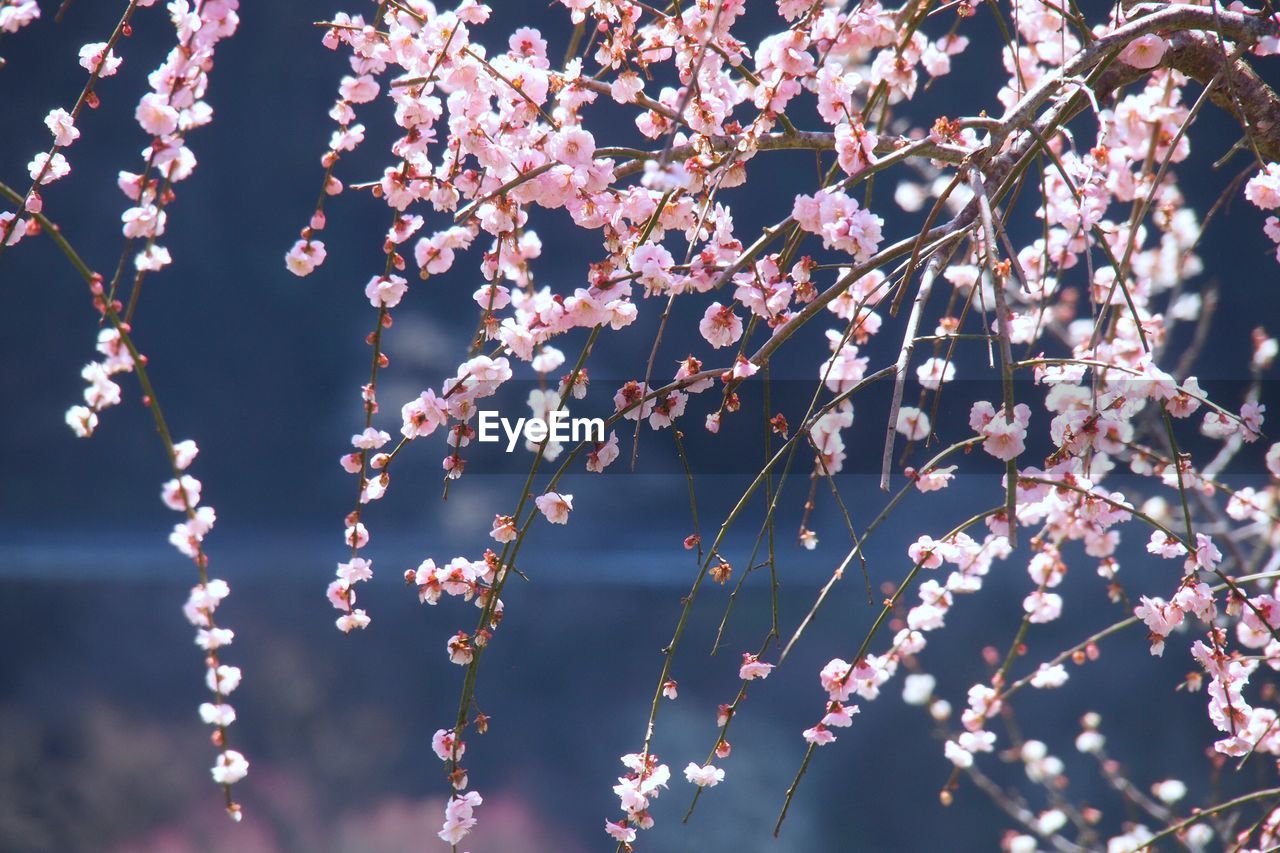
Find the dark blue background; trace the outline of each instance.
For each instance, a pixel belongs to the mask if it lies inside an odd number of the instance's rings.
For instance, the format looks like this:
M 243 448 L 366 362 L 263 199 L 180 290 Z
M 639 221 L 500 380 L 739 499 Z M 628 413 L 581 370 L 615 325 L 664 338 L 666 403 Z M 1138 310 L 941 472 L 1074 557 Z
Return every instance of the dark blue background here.
M 497 472 L 465 479 L 440 503 L 439 442 L 433 439 L 397 470 L 390 497 L 368 513 L 378 579 L 366 586 L 373 627 L 359 636 L 339 636 L 322 590 L 341 554 L 340 519 L 352 507 L 354 485 L 335 463 L 360 421 L 358 389 L 369 373 L 365 337 L 374 322 L 362 286 L 381 266 L 386 207 L 348 195 L 329 202 L 328 263 L 305 281 L 287 274 L 282 261 L 317 194 L 333 93 L 346 61 L 323 48 L 312 22 L 334 13 L 326 4 L 256 3 L 241 9 L 242 29 L 219 47 L 209 98 L 216 120 L 189 140 L 201 164 L 168 211 L 173 266 L 147 280 L 135 326 L 175 436 L 198 438 L 203 452 L 193 469 L 220 518 L 209 544 L 214 573 L 233 584 L 224 615 L 239 637 L 227 657 L 246 669 L 233 735 L 254 764 L 240 791 L 248 819 L 231 828 L 204 773 L 213 756 L 194 710 L 202 698 L 200 659 L 179 609 L 194 572 L 163 540 L 174 518 L 156 498 L 166 468 L 148 416 L 126 376 L 126 405 L 108 412 L 92 441 L 75 440 L 62 415 L 80 396 L 79 368 L 93 357 L 96 320 L 81 282 L 47 240 L 29 240 L 0 258 L 5 317 L 0 337 L 0 446 L 6 450 L 0 499 L 0 848 L 18 850 L 397 850 L 432 846 L 446 789 L 428 739 L 454 712 L 461 671 L 444 661 L 444 641 L 475 613 L 455 601 L 426 611 L 397 579 L 420 559 L 478 553 L 496 507 L 508 512 L 523 476 Z M 640 473 L 568 479 L 579 506 L 568 529 L 536 530 L 522 558 L 533 582 L 509 588 L 507 616 L 482 669 L 479 702 L 495 723 L 467 752 L 474 785 L 487 797 L 472 850 L 602 850 L 618 755 L 637 749 L 661 656 L 695 565 L 678 543 L 689 531 L 686 488 L 665 434 L 644 434 Z M 791 661 L 754 689 L 733 729 L 727 784 L 705 796 L 689 826 L 679 825 L 690 791 L 678 770 L 711 748 L 716 705 L 733 696 L 739 651 L 757 648 L 769 621 L 766 575 L 759 572 L 738 605 L 725 651 L 706 657 L 726 590 L 705 589 L 676 669 L 681 700 L 663 705 L 656 748 L 679 777 L 657 805 L 658 829 L 641 839 L 652 850 L 956 849 L 993 846 L 1009 822 L 968 785 L 945 810 L 935 794 L 951 772 L 921 710 L 899 704 L 900 680 L 816 758 L 778 843 L 767 835 L 822 700 L 815 673 L 830 657 L 851 655 L 874 615 L 856 575 L 841 585 Z M 1151 662 L 1139 631 L 1109 645 L 1101 663 L 1075 672 L 1067 690 L 1021 697 L 1022 727 L 1068 761 L 1072 795 L 1107 808 L 1108 826 L 1125 814 L 1071 744 L 1081 712 L 1102 709 L 1115 752 L 1142 786 L 1174 774 L 1187 779 L 1195 803 L 1207 795 L 1203 698 L 1171 690 L 1192 663 L 1178 652 Z M 98 86 L 103 107 L 82 117 L 69 178 L 45 191 L 46 210 L 95 269 L 112 270 L 121 246 L 116 171 L 140 169 L 143 134 L 132 121 L 133 106 L 173 35 L 159 6 L 138 11 L 121 73 Z M 0 180 L 25 190 L 27 160 L 48 144 L 43 115 L 72 101 L 84 81 L 77 47 L 106 37 L 122 4 L 79 1 L 60 25 L 46 18 L 0 43 Z M 399 403 L 452 372 L 474 325 L 474 260 L 466 257 L 450 275 L 413 285 L 390 333 L 382 425 L 391 429 Z M 1241 378 L 1253 324 L 1276 324 L 1275 271 L 1257 212 L 1237 201 L 1205 238 L 1201 253 L 1223 287 L 1219 319 L 1201 375 Z M 1018 557 L 996 568 L 982 596 L 961 601 L 923 661 L 958 708 L 969 685 L 988 676 L 978 650 L 1011 640 L 1029 584 Z M 867 551 L 875 583 L 899 579 L 922 516 L 936 535 L 973 509 L 1000 501 L 996 480 L 976 475 L 943 496 L 914 497 Z M 812 554 L 792 545 L 805 486 L 797 480 L 780 522 L 783 629 L 794 627 L 845 548 L 838 515 L 821 487 L 818 525 L 825 545 Z M 999 64 L 987 13 L 965 25 L 976 45 L 913 109 L 924 126 L 936 115 L 993 111 Z M 750 190 L 731 196 L 740 236 L 786 216 L 793 193 L 813 185 L 811 156 L 779 153 L 750 164 Z M 1029 661 L 1039 661 L 1125 614 L 1107 602 L 1091 561 L 1075 554 L 1066 618 L 1031 632 Z M 536 276 L 561 293 L 579 285 L 601 250 L 560 212 L 533 218 L 545 248 Z M 841 487 L 860 527 L 884 500 L 875 485 L 883 412 L 868 406 Z M 644 304 L 648 320 L 605 340 L 591 365 L 597 393 L 643 373 L 657 305 Z M 1198 210 L 1206 210 L 1230 177 L 1204 168 L 1236 139 L 1230 123 L 1209 114 L 1192 135 L 1200 173 L 1179 169 Z M 561 7 L 501 2 L 479 38 L 495 50 L 520 22 L 542 26 L 559 57 L 569 25 Z M 377 176 L 390 138 L 385 108 L 361 108 L 371 139 L 338 169 L 347 183 Z M 701 476 L 700 515 L 708 537 L 744 485 L 747 464 Z M 799 339 L 774 369 L 784 379 L 812 378 L 826 345 L 817 334 Z M 1121 555 L 1129 591 L 1168 592 L 1174 580 L 1140 552 Z M 754 46 L 772 15 L 763 2 L 738 34 Z M 726 551 L 740 569 L 754 533 L 755 513 Z M 886 363 L 899 327 L 890 321 L 872 363 Z M 887 214 L 889 236 L 907 233 L 918 218 Z M 759 448 L 744 438 L 724 458 L 755 459 Z M 1013 783 L 1022 771 L 987 759 L 990 773 Z M 687 354 L 671 343 L 658 365 Z M 688 305 L 676 328 L 702 313 Z M 573 359 L 582 337 L 560 346 Z M 952 396 L 959 412 L 975 395 Z

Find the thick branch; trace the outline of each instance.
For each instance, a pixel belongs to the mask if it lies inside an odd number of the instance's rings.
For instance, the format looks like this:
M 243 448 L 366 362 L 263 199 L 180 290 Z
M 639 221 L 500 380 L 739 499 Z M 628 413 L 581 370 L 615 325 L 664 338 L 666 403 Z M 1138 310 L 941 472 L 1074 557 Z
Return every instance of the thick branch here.
M 1263 158 L 1270 161 L 1280 160 L 1280 97 L 1243 59 L 1230 62 L 1224 47 L 1203 33 L 1187 31 L 1174 34 L 1169 40 L 1170 45 L 1163 57 L 1162 65 L 1176 70 L 1206 86 L 1216 76 L 1223 74 L 1223 81 L 1209 92 L 1209 100 L 1239 121 Z M 1147 76 L 1151 72 L 1116 63 L 1103 74 L 1098 83 L 1099 93 L 1110 93 Z

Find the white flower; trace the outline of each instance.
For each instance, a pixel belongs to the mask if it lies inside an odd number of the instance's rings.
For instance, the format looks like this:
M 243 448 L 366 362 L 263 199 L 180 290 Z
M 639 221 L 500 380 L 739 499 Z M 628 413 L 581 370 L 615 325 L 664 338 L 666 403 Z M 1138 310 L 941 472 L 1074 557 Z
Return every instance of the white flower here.
M 723 780 L 725 775 L 725 771 L 709 764 L 702 766 L 690 762 L 684 770 L 685 777 L 691 783 L 700 787 L 713 787 Z
M 932 695 L 936 685 L 936 679 L 930 674 L 911 674 L 906 676 L 904 683 L 903 696 L 903 701 L 908 704 L 915 705 L 923 705 L 928 702 Z
M 233 784 L 244 778 L 248 774 L 249 763 L 241 753 L 233 750 L 227 750 L 218 756 L 217 762 L 211 770 L 214 783 L 228 785 Z

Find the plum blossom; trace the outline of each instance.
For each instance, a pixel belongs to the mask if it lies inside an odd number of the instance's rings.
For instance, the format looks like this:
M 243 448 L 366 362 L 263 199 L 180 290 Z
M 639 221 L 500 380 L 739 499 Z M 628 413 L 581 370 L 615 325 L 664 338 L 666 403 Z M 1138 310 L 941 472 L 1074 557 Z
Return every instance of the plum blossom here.
M 308 275 L 324 262 L 326 255 L 325 244 L 321 241 L 317 240 L 299 239 L 286 255 L 286 267 L 293 274 L 300 277 Z
M 477 791 L 469 791 L 464 794 L 453 794 L 446 805 L 444 823 L 438 835 L 442 840 L 452 845 L 457 845 L 469 834 L 478 821 L 474 816 L 474 809 L 483 803 L 483 799 Z
M 116 73 L 122 61 L 112 50 L 108 50 L 106 42 L 85 44 L 79 51 L 79 64 L 91 73 L 96 73 L 100 78 L 110 77 Z
M 899 411 L 896 424 L 897 431 L 912 441 L 919 441 L 924 439 L 929 435 L 931 427 L 928 415 L 917 408 L 904 406 Z
M 1222 554 L 1215 545 L 1210 536 L 1202 533 L 1196 533 L 1196 548 L 1188 558 L 1187 565 L 1188 571 L 1194 568 L 1212 572 L 1222 559 Z
M 743 653 L 743 661 L 739 671 L 739 679 L 746 681 L 767 678 L 770 673 L 774 668 L 773 664 L 764 663 L 759 661 L 756 655 L 748 653 Z
M 721 348 L 733 345 L 740 339 L 743 333 L 743 325 L 741 320 L 734 312 L 731 306 L 725 306 L 718 302 L 713 302 L 707 309 L 699 325 L 699 330 L 704 338 L 714 347 Z
M 47 185 L 64 177 L 70 173 L 70 166 L 64 155 L 57 151 L 51 156 L 46 152 L 41 152 L 35 156 L 28 165 L 28 172 L 32 180 Z
M 573 508 L 573 495 L 548 492 L 535 499 L 536 507 L 551 524 L 567 524 L 569 515 Z
M 1138 69 L 1150 69 L 1159 65 L 1168 47 L 1168 42 L 1156 34 L 1147 34 L 1134 39 L 1121 50 L 1117 58 L 1124 63 Z
M 1245 196 L 1247 200 L 1263 210 L 1270 210 L 1280 207 L 1280 164 L 1274 163 L 1268 163 L 1245 184 Z
M 54 144 L 60 147 L 65 147 L 71 145 L 80 137 L 80 130 L 74 126 L 74 117 L 64 109 L 58 108 L 53 110 L 46 116 L 45 123 L 54 137 Z
M 217 762 L 211 770 L 212 777 L 215 783 L 225 785 L 233 784 L 248 776 L 249 763 L 242 753 L 232 750 L 227 750 L 218 756 Z
M 388 276 L 374 276 L 365 287 L 365 294 L 373 307 L 393 308 L 398 305 L 408 288 L 407 281 L 402 277 L 393 274 Z
M 723 781 L 725 774 L 724 770 L 713 766 L 709 764 L 700 766 L 690 761 L 684 771 L 685 777 L 690 783 L 700 787 L 713 787 Z
M 1003 461 L 1012 461 L 1025 450 L 1025 440 L 1031 416 L 1030 408 L 1025 404 L 1019 404 L 1015 406 L 1012 419 L 1007 419 L 1004 412 L 997 412 L 989 402 L 980 401 L 973 404 L 970 414 L 970 425 L 975 431 L 984 436 L 983 449 L 991 455 Z

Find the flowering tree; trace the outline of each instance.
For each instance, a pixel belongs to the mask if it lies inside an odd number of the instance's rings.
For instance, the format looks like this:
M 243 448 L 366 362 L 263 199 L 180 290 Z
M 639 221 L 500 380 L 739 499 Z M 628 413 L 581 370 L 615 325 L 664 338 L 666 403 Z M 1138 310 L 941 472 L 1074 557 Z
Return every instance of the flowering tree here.
M 1176 839 L 1191 848 L 1272 849 L 1280 842 L 1280 732 L 1274 672 L 1280 669 L 1280 445 L 1264 441 L 1262 379 L 1278 352 L 1277 341 L 1234 318 L 1216 318 L 1199 240 L 1235 195 L 1266 212 L 1280 206 L 1280 99 L 1260 75 L 1280 48 L 1280 15 L 1241 4 L 1125 3 L 1099 15 L 1066 1 L 855 3 L 727 0 L 654 6 L 630 0 L 562 0 L 569 49 L 554 59 L 542 34 L 474 0 L 439 10 L 424 0 L 381 0 L 317 23 L 318 36 L 351 63 L 334 102 L 317 203 L 284 265 L 301 277 L 325 263 L 326 202 L 342 194 L 369 194 L 388 206 L 382 265 L 368 277 L 370 367 L 359 397 L 360 430 L 339 462 L 354 480 L 341 560 L 326 593 L 344 633 L 371 625 L 357 590 L 373 578 L 371 505 L 385 497 L 401 456 L 439 453 L 447 490 L 464 475 L 484 401 L 521 378 L 538 382 L 528 404 L 544 420 L 593 395 L 588 371 L 631 374 L 615 388 L 604 440 L 531 439 L 525 486 L 494 512 L 491 541 L 460 557 L 429 554 L 402 579 L 426 605 L 460 597 L 480 610 L 449 639 L 446 654 L 460 668 L 456 714 L 441 719 L 431 743 L 451 792 L 439 838 L 457 848 L 477 822 L 481 801 L 462 760 L 490 724 L 476 702 L 523 543 L 536 525 L 572 525 L 583 511 L 562 484 L 575 469 L 606 475 L 647 431 L 669 431 L 687 470 L 697 567 L 654 678 L 646 725 L 622 751 L 617 812 L 600 819 L 619 849 L 631 849 L 654 821 L 679 817 L 655 800 L 676 782 L 653 747 L 664 704 L 677 699 L 681 640 L 703 587 L 768 576 L 775 604 L 757 645 L 741 653 L 740 688 L 719 707 L 705 754 L 680 758 L 693 803 L 726 779 L 732 727 L 745 696 L 784 662 L 848 570 L 862 570 L 875 622 L 818 673 L 802 758 L 779 801 L 778 833 L 812 763 L 901 672 L 903 701 L 926 707 L 952 771 L 940 794 L 949 803 L 966 781 L 1009 815 L 1008 850 L 1140 849 Z M 171 436 L 132 323 L 145 278 L 172 263 L 162 239 L 180 185 L 198 165 L 188 136 L 213 118 L 205 99 L 219 42 L 237 30 L 237 0 L 172 0 L 173 47 L 134 109 L 149 142 L 137 171 L 121 171 L 123 246 L 118 262 L 98 273 L 60 232 L 45 188 L 69 177 L 81 111 L 121 97 L 106 86 L 124 58 L 134 15 L 160 14 L 153 0 L 129 0 L 108 39 L 79 50 L 87 81 L 76 100 L 47 114 L 52 143 L 29 162 L 29 187 L 1 186 L 0 252 L 43 234 L 54 240 L 86 284 L 102 323 L 83 398 L 65 417 L 81 438 L 122 398 L 119 376 L 133 372 L 173 473 L 161 497 L 181 518 L 169 539 L 196 567 L 186 612 L 206 661 L 216 781 L 233 818 L 242 814 L 231 793 L 249 763 L 228 741 L 240 669 L 222 661 L 234 635 L 214 618 L 229 587 L 211 576 L 204 543 L 217 518 L 190 472 L 198 445 Z M 1098 659 L 1104 640 L 1188 655 L 1196 667 L 1183 686 L 1203 693 L 1216 761 L 1273 758 L 1261 781 L 1236 778 L 1194 810 L 1181 780 L 1130 780 L 1106 757 L 1100 718 L 1087 716 L 1075 741 L 1138 815 L 1105 833 L 1102 813 L 1064 796 L 1063 764 L 1046 742 L 1022 737 L 1012 715 L 1024 691 L 1069 689 L 1070 667 Z M 427 280 L 469 263 L 478 274 L 475 336 L 455 369 L 409 401 L 379 398 L 395 310 Z M 1027 567 L 1026 594 L 1006 650 L 989 649 L 990 678 L 970 688 L 959 715 L 936 691 L 926 648 L 955 605 L 981 591 L 989 571 Z M 732 511 L 704 538 L 682 430 L 765 433 L 765 452 Z M 778 552 L 820 547 L 811 508 L 827 492 L 846 523 L 830 572 L 795 626 L 779 622 Z M 1096 569 L 1104 589 L 1077 607 L 1115 607 L 1115 623 L 1043 660 L 1028 660 L 1026 640 L 1070 606 L 1057 591 L 1069 565 Z M 536 284 L 539 219 L 560 208 L 599 245 L 574 283 Z M 925 114 L 913 101 L 957 62 L 991 68 L 1001 58 L 1002 83 L 951 115 Z M 1252 338 L 1246 381 L 1212 396 L 1190 372 L 1213 329 Z M 396 134 L 380 177 L 344 174 L 342 158 L 365 141 L 364 104 L 389 100 Z M 771 370 L 784 350 L 808 360 L 815 383 L 805 405 L 785 413 L 768 405 Z M 794 151 L 811 152 L 816 176 L 784 199 L 751 193 L 753 172 Z M 868 524 L 846 508 L 840 475 L 871 459 L 885 495 Z M 916 539 L 876 558 L 866 543 L 902 505 L 927 506 Z M 1203 212 L 1188 205 L 1189 177 L 1217 157 L 1235 162 L 1235 179 L 1208 178 L 1221 200 Z M 648 334 L 644 365 L 613 365 L 591 357 L 603 336 Z M 965 471 L 999 473 L 971 492 L 987 499 L 957 516 L 945 499 Z M 794 544 L 774 531 L 795 479 L 809 486 Z M 1226 153 L 1195 150 L 1198 125 L 1231 123 L 1241 140 Z M 882 446 L 847 446 L 855 406 L 885 426 Z M 34 0 L 0 0 L 0 31 L 14 33 L 41 13 Z M 1117 558 L 1122 539 L 1145 542 L 1146 581 L 1131 585 Z M 999 756 L 1025 764 L 1025 791 L 1009 790 L 982 771 Z M 983 17 L 996 21 L 1002 41 L 984 53 L 967 32 Z M 999 395 L 966 397 L 965 373 L 990 378 Z M 735 227 L 735 212 L 774 223 L 753 234 Z M 737 536 L 753 550 L 736 569 L 725 556 Z M 1255 226 L 1280 245 L 1280 221 L 1260 214 Z M 747 413 L 742 395 L 763 387 L 764 412 Z M 770 33 L 750 46 L 734 34 L 751 24 Z M 875 388 L 888 388 L 888 407 L 860 405 Z M 673 347 L 682 355 L 673 374 L 657 357 Z M 1051 806 L 1038 812 L 1025 804 L 1038 788 Z M 869 575 L 890 584 L 873 605 Z M 948 423 L 944 399 L 969 415 Z

